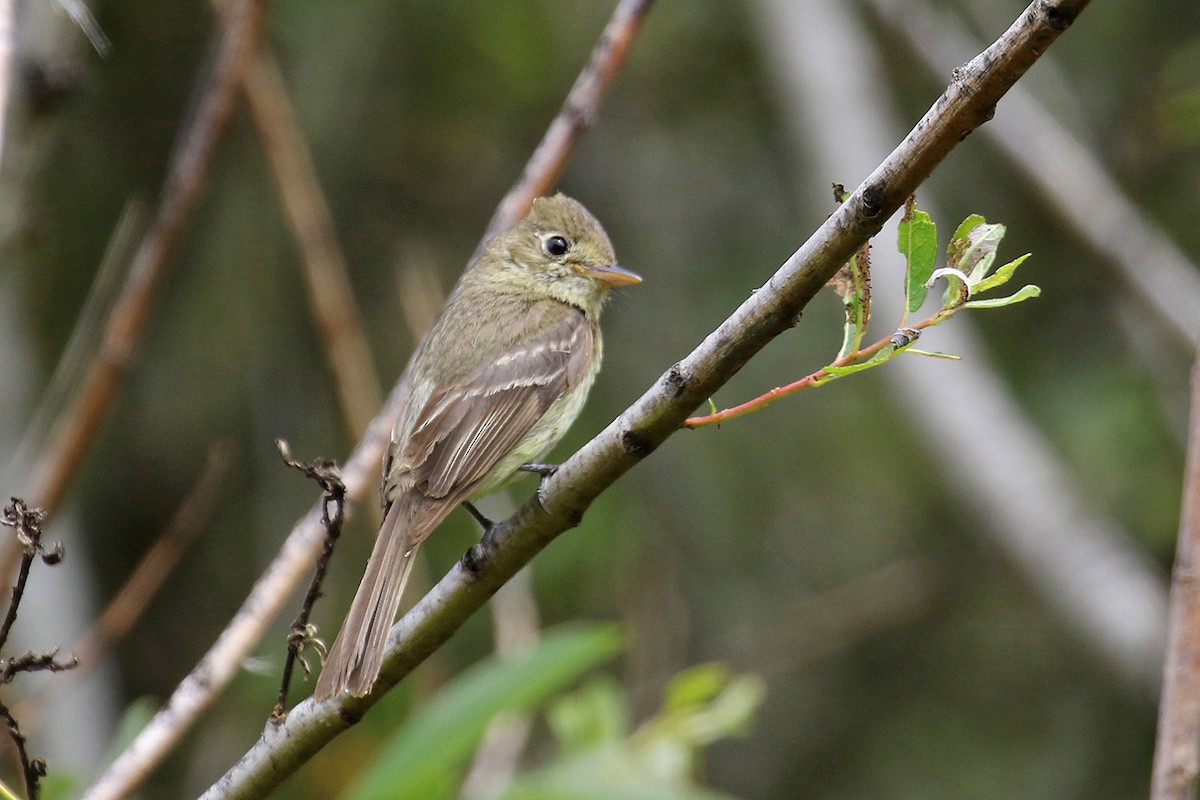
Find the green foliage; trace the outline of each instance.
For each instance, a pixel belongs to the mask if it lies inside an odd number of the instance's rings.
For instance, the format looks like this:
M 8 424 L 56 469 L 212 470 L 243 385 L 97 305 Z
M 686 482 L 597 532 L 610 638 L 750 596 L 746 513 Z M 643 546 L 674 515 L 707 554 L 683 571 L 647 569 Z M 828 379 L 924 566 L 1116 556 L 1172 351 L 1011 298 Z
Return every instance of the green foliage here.
M 915 197 L 907 200 L 898 235 L 898 248 L 906 260 L 906 296 L 903 316 L 904 325 L 888 337 L 865 347 L 861 345 L 869 323 L 870 299 L 870 242 L 861 247 L 829 282 L 844 302 L 846 317 L 843 340 L 837 359 L 820 370 L 735 407 L 686 421 L 691 428 L 714 424 L 762 408 L 780 398 L 800 390 L 821 385 L 884 364 L 901 353 L 953 359 L 958 356 L 912 348 L 924 329 L 943 323 L 964 308 L 984 309 L 1008 306 L 1040 295 L 1040 289 L 1030 284 L 1005 297 L 971 300 L 974 295 L 1006 284 L 1030 254 L 1025 254 L 993 271 L 998 249 L 1007 229 L 1002 224 L 988 224 L 981 215 L 971 214 L 956 228 L 946 252 L 947 266 L 935 270 L 937 227 L 928 214 L 916 207 Z M 948 284 L 940 310 L 916 324 L 906 325 L 909 314 L 919 309 L 937 278 L 945 278 Z
M 753 676 L 733 676 L 725 666 L 708 664 L 679 673 L 668 685 L 663 710 L 632 732 L 627 697 L 619 684 L 604 675 L 552 703 L 546 716 L 560 753 L 549 764 L 516 778 L 512 784 L 485 795 L 488 800 L 588 800 L 721 800 L 726 797 L 695 786 L 701 748 L 725 736 L 744 733 L 765 692 L 761 680 Z M 491 657 L 462 674 L 396 732 L 358 783 L 344 795 L 345 800 L 432 800 L 457 796 L 460 776 L 494 717 L 505 712 L 530 713 L 585 673 L 615 655 L 622 645 L 617 627 L 608 625 L 571 625 L 548 631 L 535 647 L 512 658 Z
M 621 649 L 621 635 L 614 625 L 571 625 L 548 631 L 533 649 L 509 658 L 492 657 L 464 672 L 427 705 L 415 713 L 382 748 L 374 764 L 344 796 L 348 800 L 400 800 L 408 798 L 424 800 L 451 796 L 459 771 L 473 752 L 492 717 L 504 712 L 528 712 L 596 666 L 613 657 Z
M 518 777 L 497 800 L 727 800 L 728 796 L 698 787 L 695 782 L 702 748 L 724 737 L 744 734 L 766 691 L 762 680 L 755 676 L 736 676 L 721 664 L 704 664 L 685 671 L 674 677 L 667 686 L 663 710 L 630 733 L 627 701 L 621 689 L 609 679 L 600 678 L 554 704 L 547 715 L 560 746 L 561 756 L 549 765 Z
M 928 291 L 926 284 L 934 270 L 937 253 L 937 228 L 928 213 L 915 208 L 915 197 L 910 197 L 898 228 L 898 249 L 906 258 L 906 320 L 907 314 L 916 312 L 924 302 Z

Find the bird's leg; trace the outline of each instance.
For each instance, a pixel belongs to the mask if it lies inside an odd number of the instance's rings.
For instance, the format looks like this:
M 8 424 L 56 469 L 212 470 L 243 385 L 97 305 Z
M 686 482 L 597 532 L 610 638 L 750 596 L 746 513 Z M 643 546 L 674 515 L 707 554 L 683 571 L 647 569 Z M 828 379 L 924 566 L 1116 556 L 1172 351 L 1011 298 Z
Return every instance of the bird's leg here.
M 482 514 L 470 501 L 463 501 L 462 505 L 475 519 L 482 527 L 485 534 L 494 527 L 495 523 Z
M 463 568 L 470 574 L 474 575 L 481 570 L 486 560 L 487 551 L 482 541 L 468 548 L 460 560 Z M 486 538 L 496 524 L 482 514 L 470 501 L 463 501 L 462 505 L 476 520 L 483 527 L 483 538 Z

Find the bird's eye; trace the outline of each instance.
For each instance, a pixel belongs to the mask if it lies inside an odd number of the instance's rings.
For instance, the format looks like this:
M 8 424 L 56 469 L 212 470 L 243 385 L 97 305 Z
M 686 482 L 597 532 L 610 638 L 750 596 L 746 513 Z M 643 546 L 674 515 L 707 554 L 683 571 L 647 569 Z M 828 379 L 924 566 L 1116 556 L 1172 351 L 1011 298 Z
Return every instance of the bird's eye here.
M 557 257 L 564 255 L 568 250 L 570 245 L 567 239 L 561 236 L 556 235 L 546 239 L 544 243 L 544 249 L 550 256 Z

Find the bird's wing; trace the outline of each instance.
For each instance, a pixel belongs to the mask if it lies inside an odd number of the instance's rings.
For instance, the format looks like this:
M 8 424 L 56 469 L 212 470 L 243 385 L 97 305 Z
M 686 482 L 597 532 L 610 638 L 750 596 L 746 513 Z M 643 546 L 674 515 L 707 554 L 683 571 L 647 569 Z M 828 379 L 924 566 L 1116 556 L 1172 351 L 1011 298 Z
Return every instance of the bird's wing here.
M 369 692 L 379 672 L 386 643 L 417 548 L 455 505 L 467 498 L 505 456 L 514 450 L 556 399 L 583 379 L 593 354 L 594 340 L 592 325 L 582 313 L 570 313 L 567 318 L 483 364 L 464 381 L 436 388 L 425 403 L 410 409 L 398 427 L 399 435 L 389 452 L 385 494 L 392 498 L 366 571 L 344 623 L 325 663 L 315 694 L 320 701 L 346 690 L 358 697 Z
M 581 380 L 593 355 L 594 339 L 592 325 L 582 312 L 573 311 L 555 325 L 488 360 L 464 381 L 437 388 L 406 427 L 402 441 L 397 442 L 389 481 L 403 482 L 428 499 L 452 499 L 456 503 L 470 495 L 500 461 L 517 447 L 555 400 Z

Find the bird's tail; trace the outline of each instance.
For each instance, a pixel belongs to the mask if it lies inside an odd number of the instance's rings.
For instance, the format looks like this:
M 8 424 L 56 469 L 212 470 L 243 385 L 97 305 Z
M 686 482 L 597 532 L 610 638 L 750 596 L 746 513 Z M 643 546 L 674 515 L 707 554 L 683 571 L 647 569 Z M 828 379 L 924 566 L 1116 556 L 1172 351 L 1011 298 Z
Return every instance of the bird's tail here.
M 358 697 L 369 693 L 380 671 L 388 633 L 396 617 L 402 594 L 410 576 L 419 544 L 424 537 L 413 529 L 407 504 L 399 498 L 388 510 L 378 535 L 366 570 L 338 636 L 326 659 L 314 693 L 318 701 L 328 700 L 345 691 Z

